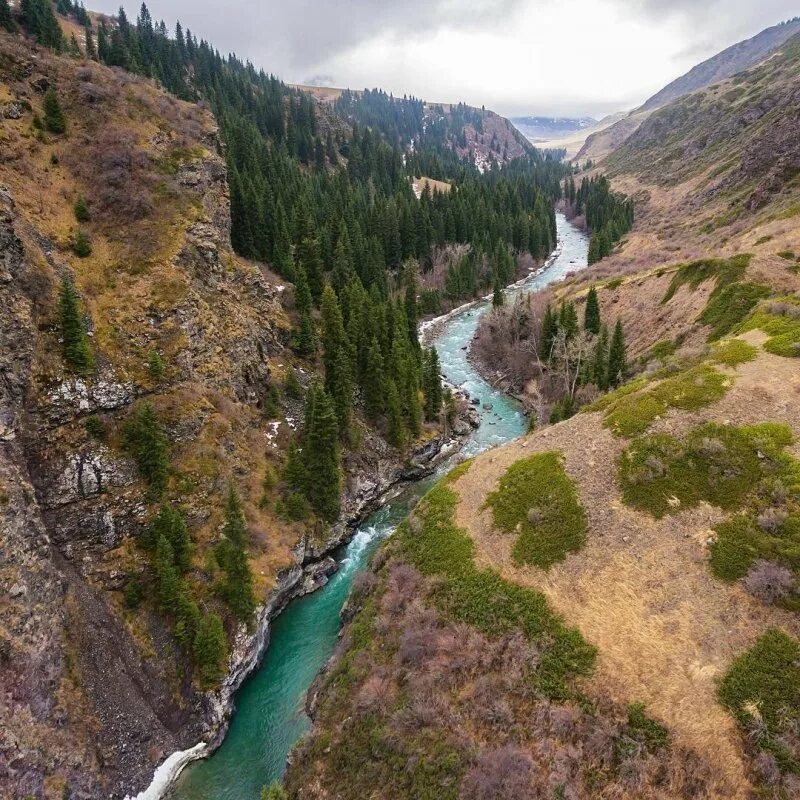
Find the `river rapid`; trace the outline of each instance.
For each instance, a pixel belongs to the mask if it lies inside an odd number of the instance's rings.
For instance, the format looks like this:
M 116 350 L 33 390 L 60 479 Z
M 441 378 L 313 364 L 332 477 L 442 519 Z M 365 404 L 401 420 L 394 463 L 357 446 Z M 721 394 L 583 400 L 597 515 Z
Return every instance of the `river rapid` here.
M 313 594 L 292 601 L 271 624 L 269 647 L 259 668 L 247 679 L 236 696 L 236 710 L 223 744 L 207 759 L 188 765 L 169 795 L 174 800 L 259 800 L 261 788 L 284 775 L 288 751 L 312 724 L 304 709 L 305 695 L 315 677 L 333 653 L 340 627 L 339 613 L 349 593 L 354 576 L 366 568 L 373 552 L 394 530 L 413 505 L 453 464 L 452 460 L 442 464 L 435 475 L 409 486 L 360 525 L 350 543 L 335 554 L 341 567 L 325 586 Z M 528 422 L 518 403 L 483 380 L 467 360 L 467 349 L 481 316 L 491 305 L 485 301 L 456 312 L 438 327 L 432 342 L 438 350 L 442 371 L 447 380 L 481 401 L 478 407 L 481 423 L 455 459 L 468 457 L 524 435 Z M 568 223 L 563 214 L 557 214 L 558 248 L 547 267 L 511 288 L 506 293 L 537 290 L 564 278 L 567 273 L 586 267 L 589 242 L 585 234 Z

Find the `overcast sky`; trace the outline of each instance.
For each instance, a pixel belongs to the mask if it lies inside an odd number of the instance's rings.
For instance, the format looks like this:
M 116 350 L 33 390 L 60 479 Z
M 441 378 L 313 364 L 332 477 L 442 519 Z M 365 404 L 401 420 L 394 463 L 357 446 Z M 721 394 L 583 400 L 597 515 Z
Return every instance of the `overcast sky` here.
M 506 115 L 599 115 L 635 106 L 690 67 L 730 45 L 798 13 L 798 0 L 328 0 L 225 0 L 153 0 L 147 4 L 154 19 L 164 19 L 171 30 L 176 19 L 224 53 L 232 51 L 290 82 L 361 88 L 379 86 L 400 95 L 407 93 L 432 101 L 464 101 L 477 106 L 484 105 Z M 86 0 L 87 7 L 111 13 L 118 8 L 119 0 Z M 125 2 L 129 17 L 136 18 L 139 2 Z

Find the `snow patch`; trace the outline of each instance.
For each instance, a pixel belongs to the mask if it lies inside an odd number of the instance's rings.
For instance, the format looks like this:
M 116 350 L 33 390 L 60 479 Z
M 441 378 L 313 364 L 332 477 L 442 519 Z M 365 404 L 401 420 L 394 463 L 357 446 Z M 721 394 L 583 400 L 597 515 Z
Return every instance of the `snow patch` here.
M 165 792 L 173 783 L 187 764 L 206 755 L 207 743 L 200 742 L 193 747 L 183 751 L 178 751 L 172 754 L 156 769 L 152 780 L 149 786 L 134 797 L 126 796 L 125 800 L 159 800 Z

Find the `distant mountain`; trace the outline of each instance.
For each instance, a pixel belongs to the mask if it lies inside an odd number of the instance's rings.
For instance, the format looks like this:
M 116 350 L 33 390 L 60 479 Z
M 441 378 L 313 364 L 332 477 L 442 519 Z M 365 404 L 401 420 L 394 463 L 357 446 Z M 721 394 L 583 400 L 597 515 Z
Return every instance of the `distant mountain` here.
M 673 81 L 646 101 L 639 110 L 644 111 L 654 110 L 686 94 L 718 82 L 759 63 L 783 44 L 789 38 L 800 31 L 800 16 L 763 30 L 754 37 L 735 44 L 694 67 L 690 71 Z
M 773 53 L 779 50 L 788 39 L 800 32 L 800 16 L 766 29 L 751 38 L 735 44 L 693 68 L 684 75 L 673 81 L 650 98 L 641 106 L 617 122 L 587 136 L 585 142 L 575 157 L 579 160 L 590 159 L 598 161 L 622 145 L 654 111 L 688 94 L 712 86 L 761 63 Z
M 597 120 L 591 117 L 581 117 L 577 118 L 567 117 L 523 116 L 511 118 L 511 122 L 528 138 L 532 141 L 554 139 L 564 137 L 597 124 Z

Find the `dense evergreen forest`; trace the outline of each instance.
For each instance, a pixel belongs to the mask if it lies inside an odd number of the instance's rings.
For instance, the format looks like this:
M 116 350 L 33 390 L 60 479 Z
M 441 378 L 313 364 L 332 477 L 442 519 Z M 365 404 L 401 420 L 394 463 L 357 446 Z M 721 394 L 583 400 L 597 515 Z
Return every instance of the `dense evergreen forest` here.
M 590 178 L 583 178 L 580 187 L 576 188 L 574 180 L 570 175 L 565 184 L 564 191 L 565 198 L 570 205 L 574 216 L 584 216 L 587 227 L 591 234 L 588 261 L 590 265 L 611 254 L 614 244 L 632 227 L 634 216 L 633 201 L 625 196 L 612 192 L 608 178 L 603 175 Z

